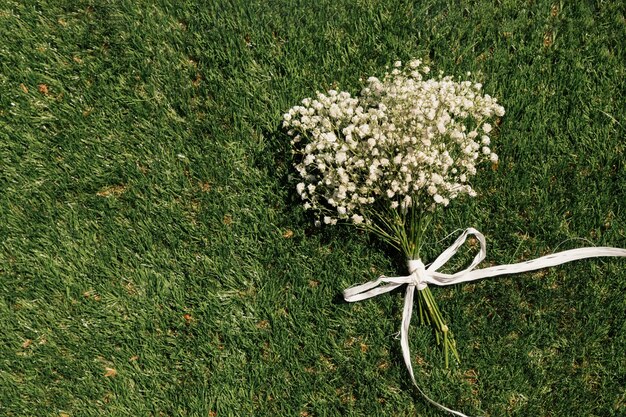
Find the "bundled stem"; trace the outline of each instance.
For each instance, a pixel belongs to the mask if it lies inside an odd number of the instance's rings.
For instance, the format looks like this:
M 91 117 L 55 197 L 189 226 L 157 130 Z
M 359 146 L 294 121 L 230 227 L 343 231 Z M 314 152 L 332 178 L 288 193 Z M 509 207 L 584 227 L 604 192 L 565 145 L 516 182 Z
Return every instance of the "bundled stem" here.
M 390 209 L 384 213 L 372 213 L 375 221 L 363 227 L 375 234 L 384 241 L 400 251 L 409 260 L 415 260 L 419 259 L 424 236 L 432 219 L 431 215 L 415 208 L 411 208 L 404 211 L 400 211 Z M 422 324 L 432 325 L 437 344 L 442 346 L 444 352 L 446 369 L 448 368 L 450 353 L 459 361 L 460 360 L 453 335 L 446 323 L 429 287 L 418 291 L 416 302 L 421 325 Z

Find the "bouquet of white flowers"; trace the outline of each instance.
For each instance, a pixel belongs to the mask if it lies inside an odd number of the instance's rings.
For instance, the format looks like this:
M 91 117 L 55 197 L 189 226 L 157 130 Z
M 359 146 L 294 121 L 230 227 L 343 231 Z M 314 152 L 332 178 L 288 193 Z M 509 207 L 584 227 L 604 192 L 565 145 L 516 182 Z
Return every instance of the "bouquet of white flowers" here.
M 306 209 L 315 211 L 322 223 L 334 225 L 343 220 L 373 233 L 398 250 L 408 259 L 410 272 L 421 266 L 420 251 L 432 212 L 449 204 L 451 200 L 463 195 L 476 196 L 468 180 L 477 173 L 477 164 L 487 161 L 497 163 L 498 157 L 490 148 L 491 120 L 504 114 L 504 109 L 494 98 L 482 93 L 482 84 L 466 81 L 459 82 L 447 75 L 427 80 L 430 69 L 419 60 L 412 60 L 404 68 L 399 60 L 382 79 L 370 77 L 358 97 L 334 90 L 317 94 L 316 98 L 307 98 L 284 114 L 283 125 L 292 137 L 293 150 L 298 157 L 295 167 L 301 179 L 296 188 Z M 455 342 L 428 287 L 423 283 L 416 283 L 418 290 L 418 307 L 421 320 L 434 326 L 437 342 L 443 344 L 447 367 L 449 351 L 458 359 Z

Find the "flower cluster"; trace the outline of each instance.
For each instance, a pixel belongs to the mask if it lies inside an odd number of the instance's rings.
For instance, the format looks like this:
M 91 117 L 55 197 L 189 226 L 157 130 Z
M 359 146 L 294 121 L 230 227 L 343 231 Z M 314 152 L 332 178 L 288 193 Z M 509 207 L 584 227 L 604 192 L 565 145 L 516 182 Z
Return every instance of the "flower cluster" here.
M 396 62 L 393 69 L 381 79 L 371 76 L 357 98 L 346 92 L 329 91 L 325 94 L 318 92 L 315 98 L 307 98 L 283 115 L 283 125 L 291 136 L 295 152 L 300 156 L 295 167 L 301 178 L 296 188 L 306 208 L 325 213 L 324 222 L 334 224 L 339 220 L 349 219 L 356 224 L 370 221 L 367 210 L 380 203 L 392 209 L 407 210 L 412 207 L 428 210 L 448 205 L 451 200 L 461 195 L 477 195 L 468 181 L 477 172 L 476 165 L 485 160 L 497 161 L 498 157 L 490 148 L 491 119 L 504 115 L 504 109 L 495 99 L 481 92 L 482 85 L 468 81 L 456 82 L 452 77 L 440 75 L 433 79 L 425 78 L 430 70 L 419 60 L 413 60 L 403 67 L 401 62 Z

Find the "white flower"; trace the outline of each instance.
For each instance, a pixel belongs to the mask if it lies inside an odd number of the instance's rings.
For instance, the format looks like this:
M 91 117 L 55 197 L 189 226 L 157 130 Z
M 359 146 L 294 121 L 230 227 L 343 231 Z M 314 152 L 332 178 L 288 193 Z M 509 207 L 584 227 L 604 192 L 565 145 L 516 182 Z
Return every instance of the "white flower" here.
M 341 111 L 340 107 L 336 104 L 333 103 L 330 107 L 329 111 L 329 115 L 334 118 L 339 118 L 341 115 Z
M 492 126 L 488 123 L 484 123 L 482 127 L 482 130 L 487 134 L 491 132 L 492 128 Z
M 357 214 L 353 214 L 351 218 L 354 224 L 359 224 L 363 223 L 364 219 L 363 217 Z
M 370 126 L 368 124 L 364 124 L 358 127 L 359 134 L 363 137 L 367 136 L 369 134 L 370 130 Z
M 315 156 L 311 154 L 310 154 L 305 157 L 304 162 L 305 165 L 311 165 L 315 160 Z
M 297 184 L 296 189 L 298 193 L 298 194 L 302 195 L 302 192 L 303 194 L 305 188 L 305 184 L 302 182 Z
M 328 142 L 334 142 L 338 139 L 337 138 L 334 132 L 328 132 L 324 134 L 324 139 Z

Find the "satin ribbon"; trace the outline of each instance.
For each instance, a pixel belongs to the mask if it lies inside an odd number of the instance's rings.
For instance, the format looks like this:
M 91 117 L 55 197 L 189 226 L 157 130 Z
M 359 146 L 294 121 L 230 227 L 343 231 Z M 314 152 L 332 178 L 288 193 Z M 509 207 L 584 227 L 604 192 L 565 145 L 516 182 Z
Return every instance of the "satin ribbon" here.
M 422 290 L 429 284 L 440 286 L 450 285 L 503 275 L 521 273 L 550 267 L 581 259 L 610 256 L 619 257 L 626 257 L 626 249 L 622 249 L 610 247 L 591 247 L 568 250 L 544 256 L 530 261 L 496 266 L 474 270 L 474 268 L 486 257 L 486 243 L 484 235 L 473 228 L 468 228 L 459 236 L 453 244 L 437 257 L 435 261 L 427 267 L 419 260 L 408 260 L 409 276 L 391 277 L 382 276 L 375 280 L 346 289 L 343 293 L 346 302 L 356 302 L 377 296 L 391 291 L 403 285 L 407 284 L 400 335 L 400 340 L 404 361 L 411 377 L 413 383 L 422 396 L 429 402 L 440 409 L 461 417 L 468 417 L 464 414 L 450 409 L 430 399 L 418 385 L 415 379 L 410 357 L 408 338 L 408 331 L 412 314 L 414 293 L 415 289 Z M 465 242 L 469 235 L 473 235 L 480 243 L 480 250 L 468 268 L 453 274 L 440 273 L 436 271 L 448 262 Z

